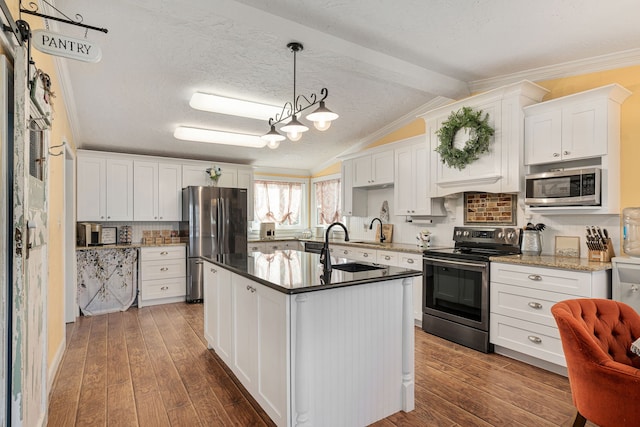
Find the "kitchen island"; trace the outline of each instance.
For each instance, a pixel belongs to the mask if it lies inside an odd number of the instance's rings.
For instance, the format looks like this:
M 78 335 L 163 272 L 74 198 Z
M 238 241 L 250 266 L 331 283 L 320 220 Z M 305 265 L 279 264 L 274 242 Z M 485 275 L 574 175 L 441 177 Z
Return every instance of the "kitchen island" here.
M 368 425 L 399 411 L 411 411 L 414 407 L 414 350 L 412 300 L 413 277 L 421 275 L 420 271 L 369 264 L 371 270 L 356 272 L 342 271 L 337 264 L 345 264 L 351 260 L 332 257 L 333 271 L 325 275 L 318 254 L 286 250 L 267 254 L 259 253 L 224 255 L 204 260 L 204 329 L 208 344 L 228 366 L 276 424 L 280 426 L 307 425 Z

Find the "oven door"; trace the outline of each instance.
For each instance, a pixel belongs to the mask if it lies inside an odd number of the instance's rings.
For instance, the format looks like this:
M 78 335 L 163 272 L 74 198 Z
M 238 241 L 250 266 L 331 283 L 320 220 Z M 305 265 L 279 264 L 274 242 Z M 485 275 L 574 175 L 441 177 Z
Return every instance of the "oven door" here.
M 423 309 L 424 313 L 488 332 L 489 293 L 488 288 L 489 262 L 479 261 L 470 261 L 458 259 L 443 259 L 426 256 L 423 259 L 424 291 Z

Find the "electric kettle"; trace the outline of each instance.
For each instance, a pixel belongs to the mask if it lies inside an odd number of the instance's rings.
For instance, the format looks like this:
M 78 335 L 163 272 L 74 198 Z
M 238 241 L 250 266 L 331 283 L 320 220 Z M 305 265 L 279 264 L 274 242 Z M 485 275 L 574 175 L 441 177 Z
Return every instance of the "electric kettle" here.
M 528 230 L 524 229 L 523 232 L 521 247 L 521 251 L 523 255 L 528 255 L 537 256 L 541 254 L 542 250 L 541 233 L 537 230 Z

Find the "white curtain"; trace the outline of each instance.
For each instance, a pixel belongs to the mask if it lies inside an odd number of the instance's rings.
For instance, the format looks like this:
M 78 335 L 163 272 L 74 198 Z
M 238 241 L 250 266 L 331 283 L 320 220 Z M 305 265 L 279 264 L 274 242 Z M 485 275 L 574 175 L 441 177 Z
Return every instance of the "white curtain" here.
M 318 224 L 330 224 L 339 221 L 342 216 L 341 207 L 341 183 L 340 179 L 329 179 L 331 180 L 320 181 L 315 183 L 315 195 L 317 214 L 317 218 Z
M 261 222 L 274 222 L 280 225 L 296 225 L 300 223 L 301 207 L 303 184 L 294 182 L 287 182 L 256 180 L 254 183 L 254 203 L 255 217 Z

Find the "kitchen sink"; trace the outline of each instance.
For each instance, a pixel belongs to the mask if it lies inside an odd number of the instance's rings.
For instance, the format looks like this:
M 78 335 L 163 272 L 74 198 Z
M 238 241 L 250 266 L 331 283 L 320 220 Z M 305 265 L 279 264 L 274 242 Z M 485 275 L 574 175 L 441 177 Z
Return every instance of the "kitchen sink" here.
M 333 265 L 332 268 L 335 269 L 350 272 L 358 272 L 383 269 L 387 267 L 374 265 L 357 263 L 352 261 L 351 263 L 346 263 Z

